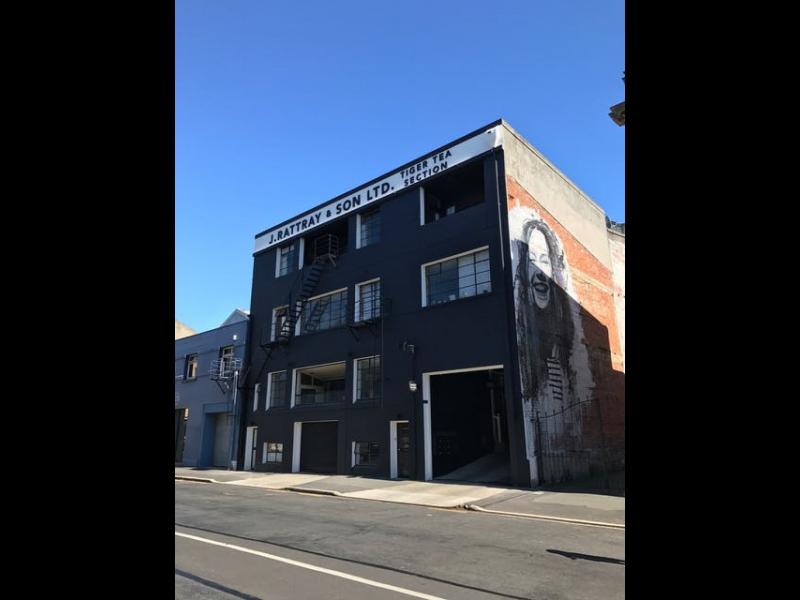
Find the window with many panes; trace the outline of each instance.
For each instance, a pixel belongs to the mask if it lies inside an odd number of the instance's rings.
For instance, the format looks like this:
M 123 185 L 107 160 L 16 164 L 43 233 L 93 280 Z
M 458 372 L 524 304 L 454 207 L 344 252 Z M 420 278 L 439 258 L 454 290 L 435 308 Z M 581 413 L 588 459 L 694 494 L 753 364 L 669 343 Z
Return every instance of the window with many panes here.
M 433 305 L 490 292 L 491 288 L 489 260 L 489 250 L 485 249 L 425 266 L 426 305 Z
M 287 371 L 278 371 L 270 374 L 269 387 L 269 395 L 267 407 L 271 408 L 285 406 L 286 400 Z
M 297 250 L 297 242 L 278 248 L 278 261 L 277 276 L 279 277 L 295 271 L 297 268 L 298 261 Z
M 375 356 L 356 360 L 355 367 L 355 375 L 356 379 L 354 392 L 355 396 L 354 401 L 371 401 L 380 400 L 381 396 L 381 363 L 380 356 Z
M 376 466 L 380 455 L 380 447 L 378 442 L 362 442 L 356 441 L 354 444 L 354 453 L 353 462 L 354 466 Z
M 185 379 L 188 380 L 195 379 L 197 375 L 198 358 L 196 354 L 191 354 L 186 357 L 185 372 Z
M 265 442 L 263 445 L 263 450 L 262 463 L 283 463 L 283 443 Z
M 356 285 L 357 296 L 355 304 L 355 322 L 364 321 L 378 318 L 380 316 L 381 296 L 380 298 L 381 290 L 380 280 Z
M 378 208 L 359 214 L 360 225 L 359 236 L 359 249 L 377 243 L 380 239 L 380 212 Z
M 347 289 L 310 299 L 306 303 L 301 316 L 301 333 L 308 333 L 342 326 L 346 325 L 347 307 Z

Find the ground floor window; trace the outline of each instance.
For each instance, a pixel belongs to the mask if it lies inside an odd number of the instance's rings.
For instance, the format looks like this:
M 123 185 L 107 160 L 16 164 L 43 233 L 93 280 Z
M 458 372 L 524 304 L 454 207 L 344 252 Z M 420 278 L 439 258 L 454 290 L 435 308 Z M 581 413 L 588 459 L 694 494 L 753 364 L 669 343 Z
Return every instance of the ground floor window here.
M 354 449 L 353 466 L 376 466 L 380 453 L 379 443 L 375 442 L 362 442 L 356 441 L 354 444 Z
M 283 443 L 265 442 L 263 446 L 263 455 L 262 462 L 267 463 L 283 463 Z

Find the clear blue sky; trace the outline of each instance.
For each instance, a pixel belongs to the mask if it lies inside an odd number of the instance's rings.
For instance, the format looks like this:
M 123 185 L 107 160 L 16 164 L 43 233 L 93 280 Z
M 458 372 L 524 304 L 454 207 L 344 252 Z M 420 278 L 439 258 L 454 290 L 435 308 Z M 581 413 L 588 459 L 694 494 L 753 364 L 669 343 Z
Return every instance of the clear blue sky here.
M 254 234 L 367 181 L 502 116 L 617 221 L 624 221 L 624 131 L 608 118 L 609 107 L 624 99 L 624 3 L 620 1 L 400 1 L 280 2 L 265 0 L 177 0 L 175 61 L 176 318 L 199 331 L 217 327 L 235 307 L 249 309 Z

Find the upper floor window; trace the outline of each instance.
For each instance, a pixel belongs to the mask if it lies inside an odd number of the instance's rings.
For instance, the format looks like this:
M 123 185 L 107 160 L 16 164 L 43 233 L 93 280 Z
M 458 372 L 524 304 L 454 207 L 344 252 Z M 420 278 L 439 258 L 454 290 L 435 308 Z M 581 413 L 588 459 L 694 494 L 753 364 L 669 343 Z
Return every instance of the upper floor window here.
M 298 406 L 333 403 L 339 403 L 345 401 L 345 385 L 346 363 L 340 362 L 331 364 L 304 367 L 295 370 L 295 378 L 293 386 L 294 397 L 293 406 Z
M 269 374 L 268 387 L 268 393 L 267 408 L 281 407 L 285 406 L 286 400 L 287 371 L 277 371 Z
M 191 354 L 187 355 L 185 363 L 185 371 L 184 375 L 186 380 L 196 379 L 197 373 L 198 359 L 197 354 Z
M 379 318 L 381 314 L 381 287 L 380 278 L 372 281 L 362 283 L 355 286 L 356 297 L 354 305 L 355 313 L 355 322 L 366 321 Z
M 487 248 L 431 263 L 423 266 L 423 306 L 438 304 L 490 292 L 491 288 L 489 260 L 489 252 Z
M 286 322 L 288 318 L 289 307 L 288 305 L 273 309 L 273 314 L 270 341 L 274 341 L 282 335 L 287 337 L 289 333 L 286 329 Z
M 354 402 L 365 401 L 373 401 L 380 400 L 381 396 L 381 362 L 380 355 L 366 358 L 355 360 L 355 371 Z
M 220 347 L 219 353 L 220 365 L 219 364 L 220 374 L 222 377 L 230 376 L 233 369 L 234 348 L 231 344 L 231 346 Z
M 297 271 L 299 258 L 298 255 L 298 242 L 296 241 L 292 243 L 278 248 L 276 260 L 276 278 Z
M 483 161 L 477 161 L 471 164 L 456 169 L 438 177 L 423 187 L 420 196 L 421 208 L 420 213 L 421 225 L 431 223 L 484 202 L 485 198 L 483 168 Z
M 346 324 L 348 294 L 346 289 L 312 298 L 306 301 L 301 316 L 301 333 L 308 333 L 342 326 Z
M 357 215 L 358 225 L 358 233 L 357 248 L 362 248 L 377 243 L 380 239 L 380 212 L 378 208 L 368 211 Z

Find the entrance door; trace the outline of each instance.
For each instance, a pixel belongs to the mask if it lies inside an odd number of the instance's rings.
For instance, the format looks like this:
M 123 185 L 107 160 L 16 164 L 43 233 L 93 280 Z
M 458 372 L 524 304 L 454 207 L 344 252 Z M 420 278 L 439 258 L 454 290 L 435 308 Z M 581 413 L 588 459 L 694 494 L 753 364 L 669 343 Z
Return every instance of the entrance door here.
M 252 426 L 247 428 L 245 444 L 244 461 L 244 470 L 253 470 L 256 463 L 257 449 L 257 426 Z
M 397 422 L 397 476 L 400 478 L 410 478 L 410 428 L 408 422 Z
M 300 467 L 300 471 L 318 473 L 335 474 L 337 470 L 337 436 L 338 422 L 308 422 L 302 424 Z
M 230 437 L 230 416 L 227 414 L 218 414 L 215 418 L 215 431 L 213 457 L 213 466 L 227 468 L 229 467 Z

